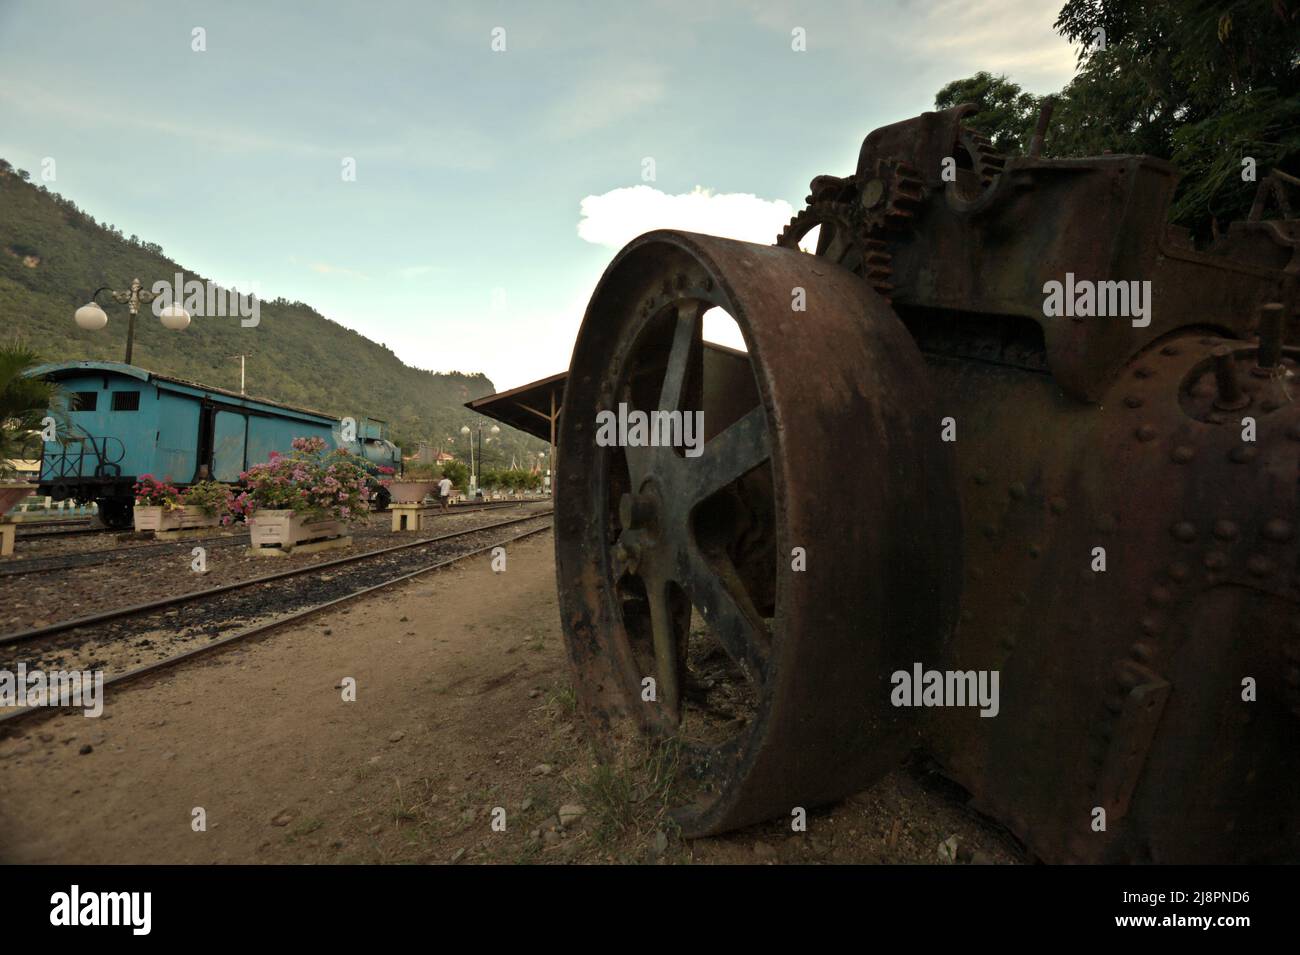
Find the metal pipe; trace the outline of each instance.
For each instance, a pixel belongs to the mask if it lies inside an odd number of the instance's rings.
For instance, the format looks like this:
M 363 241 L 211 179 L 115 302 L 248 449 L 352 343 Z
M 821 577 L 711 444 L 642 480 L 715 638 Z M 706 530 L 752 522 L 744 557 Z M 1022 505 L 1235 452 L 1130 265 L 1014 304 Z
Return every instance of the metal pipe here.
M 1034 132 L 1028 150 L 1028 155 L 1032 158 L 1038 158 L 1042 151 L 1046 134 L 1055 105 L 1055 97 L 1049 95 L 1042 103 Z

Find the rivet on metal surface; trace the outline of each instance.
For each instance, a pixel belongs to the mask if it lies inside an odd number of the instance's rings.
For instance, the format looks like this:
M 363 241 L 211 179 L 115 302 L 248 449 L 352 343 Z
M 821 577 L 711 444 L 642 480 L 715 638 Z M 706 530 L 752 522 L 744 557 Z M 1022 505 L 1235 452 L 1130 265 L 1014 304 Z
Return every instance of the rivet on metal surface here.
M 1214 526 L 1213 533 L 1218 539 L 1226 541 L 1235 540 L 1239 534 L 1239 528 L 1236 523 L 1226 519 L 1217 521 Z
M 1180 353 L 1180 349 L 1173 345 L 1165 345 L 1160 350 L 1161 354 L 1167 356 L 1175 356 Z
M 1144 403 L 1142 398 L 1134 395 L 1124 397 L 1123 402 L 1129 408 L 1134 409 L 1142 407 Z
M 1137 428 L 1135 432 L 1137 438 L 1141 441 L 1148 442 L 1154 439 L 1158 433 L 1156 428 L 1151 425 L 1142 425 Z
M 1247 568 L 1252 575 L 1259 577 L 1263 577 L 1270 576 L 1276 570 L 1276 566 L 1273 560 L 1263 555 L 1257 554 L 1251 556 L 1247 562 Z
M 1133 644 L 1130 650 L 1132 657 L 1140 662 L 1147 663 L 1153 659 L 1154 655 L 1154 647 L 1150 644 L 1143 642 L 1138 642 Z
M 1171 532 L 1176 539 L 1185 542 L 1190 542 L 1195 540 L 1197 535 L 1195 527 L 1191 522 L 1184 521 L 1173 524 Z
M 1052 513 L 1058 515 L 1064 512 L 1066 508 L 1066 501 L 1060 497 L 1053 497 L 1049 502 L 1049 506 Z
M 1158 606 L 1164 606 L 1170 603 L 1172 599 L 1172 594 L 1167 588 L 1160 586 L 1155 586 L 1148 592 L 1148 599 L 1151 604 Z
M 1284 519 L 1276 518 L 1267 522 L 1262 529 L 1263 536 L 1271 541 L 1284 542 L 1290 539 L 1293 533 L 1292 524 Z
M 1206 553 L 1204 560 L 1204 565 L 1210 569 L 1221 569 L 1227 566 L 1228 562 L 1227 555 L 1220 551 L 1211 551 Z
M 1195 456 L 1195 451 L 1191 446 L 1181 445 L 1173 449 L 1171 456 L 1172 460 L 1176 463 L 1183 464 L 1190 462 Z
M 1037 558 L 1041 556 L 1041 548 L 1035 544 L 1031 544 L 1028 548 L 1028 554 L 1033 558 Z
M 991 524 L 985 524 L 982 528 L 982 532 L 985 537 L 992 540 L 997 534 L 997 527 Z
M 1258 448 L 1251 445 L 1247 445 L 1243 444 L 1233 448 L 1229 455 L 1230 460 L 1236 463 L 1249 463 L 1255 460 L 1258 456 Z
M 1185 564 L 1181 562 L 1176 562 L 1171 564 L 1168 570 L 1168 574 L 1171 579 L 1177 582 L 1185 581 L 1190 575 L 1190 568 Z M 1195 531 L 1193 527 L 1191 531 L 1193 537 L 1188 539 L 1194 539 L 1195 535 Z
M 1151 377 L 1154 375 L 1154 371 L 1148 367 L 1144 366 L 1140 366 L 1134 370 L 1134 377 L 1141 379 L 1146 379 Z
M 1011 497 L 1016 500 L 1024 500 L 1027 496 L 1027 490 L 1024 483 L 1016 482 L 1009 485 L 1008 492 Z
M 1143 632 L 1149 636 L 1157 636 L 1163 631 L 1163 624 L 1158 617 L 1151 615 L 1146 615 L 1139 620 L 1139 625 Z
M 981 468 L 975 471 L 972 477 L 975 483 L 982 486 L 988 484 L 990 479 L 986 469 Z

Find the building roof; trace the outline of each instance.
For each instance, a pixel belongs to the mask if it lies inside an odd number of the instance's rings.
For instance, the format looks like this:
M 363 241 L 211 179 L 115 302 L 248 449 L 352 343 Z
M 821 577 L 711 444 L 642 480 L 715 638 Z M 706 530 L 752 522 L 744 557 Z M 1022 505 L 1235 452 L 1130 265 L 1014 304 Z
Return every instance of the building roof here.
M 567 371 L 508 390 L 465 402 L 465 407 L 547 441 L 551 440 L 551 422 L 552 406 L 557 420 L 559 415 L 567 379 Z M 710 362 L 706 367 L 712 367 L 715 362 L 726 362 L 728 358 L 739 358 L 748 361 L 747 353 L 706 340 L 704 346 Z
M 552 410 L 557 419 L 568 373 L 562 372 L 516 388 L 475 399 L 463 404 L 466 408 L 485 415 L 526 433 L 547 441 L 551 441 L 551 422 Z
M 304 415 L 326 419 L 332 422 L 339 421 L 337 416 L 316 410 L 290 405 L 273 400 L 235 392 L 230 390 L 164 375 L 136 366 L 118 362 L 98 361 L 68 361 L 41 365 L 26 371 L 25 377 L 48 377 L 56 380 L 70 376 L 76 372 L 97 371 L 113 373 L 135 378 L 145 382 L 162 382 L 198 392 L 223 395 L 240 402 L 261 404 Z

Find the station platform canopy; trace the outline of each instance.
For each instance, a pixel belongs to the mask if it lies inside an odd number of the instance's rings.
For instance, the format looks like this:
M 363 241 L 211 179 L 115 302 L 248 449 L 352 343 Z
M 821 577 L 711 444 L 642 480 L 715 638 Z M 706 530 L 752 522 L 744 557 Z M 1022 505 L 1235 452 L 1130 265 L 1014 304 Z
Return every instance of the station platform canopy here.
M 465 403 L 466 408 L 494 419 L 526 433 L 550 442 L 554 443 L 554 428 L 560 412 L 567 372 L 557 374 L 505 391 L 478 398 Z
M 465 407 L 553 444 L 568 372 L 563 372 L 508 390 L 465 402 Z M 738 396 L 748 396 L 754 390 L 746 353 L 717 343 L 704 341 L 705 400 L 710 407 L 719 407 L 733 403 Z

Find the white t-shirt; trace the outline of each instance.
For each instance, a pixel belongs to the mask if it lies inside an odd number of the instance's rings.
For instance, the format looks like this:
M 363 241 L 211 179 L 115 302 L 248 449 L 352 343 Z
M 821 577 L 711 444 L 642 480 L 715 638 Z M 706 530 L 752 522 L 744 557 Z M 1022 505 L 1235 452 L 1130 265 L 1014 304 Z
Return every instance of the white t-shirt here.
M 452 482 L 445 477 L 439 482 L 440 496 L 445 497 L 449 496 L 452 486 Z

